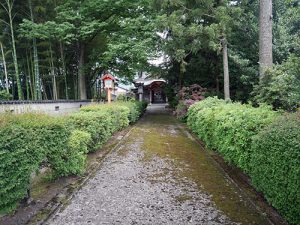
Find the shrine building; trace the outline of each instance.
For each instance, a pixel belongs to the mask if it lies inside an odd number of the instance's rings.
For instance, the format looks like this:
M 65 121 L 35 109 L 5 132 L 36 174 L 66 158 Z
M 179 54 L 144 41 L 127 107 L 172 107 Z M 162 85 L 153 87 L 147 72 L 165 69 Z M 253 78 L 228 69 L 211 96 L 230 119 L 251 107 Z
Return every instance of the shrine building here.
M 155 79 L 147 77 L 140 75 L 139 78 L 133 81 L 135 88 L 133 91 L 136 95 L 136 99 L 140 101 L 145 101 L 149 103 L 150 104 L 158 104 L 167 103 L 167 97 L 165 93 L 164 88 L 166 84 L 166 81 L 162 79 Z

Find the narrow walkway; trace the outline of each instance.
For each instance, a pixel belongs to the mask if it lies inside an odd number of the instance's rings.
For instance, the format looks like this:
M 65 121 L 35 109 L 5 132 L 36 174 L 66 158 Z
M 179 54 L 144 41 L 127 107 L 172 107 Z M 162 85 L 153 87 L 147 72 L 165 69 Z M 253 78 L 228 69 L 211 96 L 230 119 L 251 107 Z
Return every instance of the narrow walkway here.
M 89 224 L 120 224 L 124 225 L 143 224 L 168 224 L 172 225 L 199 224 L 211 225 L 218 224 L 256 224 L 261 225 L 268 224 L 267 220 L 245 199 L 237 188 L 207 154 L 182 125 L 164 111 L 164 105 L 155 105 L 148 108 L 147 113 L 139 123 L 135 125 L 131 132 L 122 145 L 105 160 L 102 167 L 98 172 L 74 197 L 71 202 L 63 211 L 58 213 L 49 220 L 46 224 L 59 225 L 76 224 L 80 225 Z

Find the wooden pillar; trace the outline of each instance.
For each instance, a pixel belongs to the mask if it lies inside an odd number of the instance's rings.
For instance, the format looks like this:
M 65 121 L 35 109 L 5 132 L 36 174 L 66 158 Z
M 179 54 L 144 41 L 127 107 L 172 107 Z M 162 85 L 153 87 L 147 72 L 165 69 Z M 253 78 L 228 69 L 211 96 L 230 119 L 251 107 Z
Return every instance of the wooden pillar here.
M 107 88 L 107 94 L 108 102 L 110 105 L 111 101 L 111 89 L 109 88 Z

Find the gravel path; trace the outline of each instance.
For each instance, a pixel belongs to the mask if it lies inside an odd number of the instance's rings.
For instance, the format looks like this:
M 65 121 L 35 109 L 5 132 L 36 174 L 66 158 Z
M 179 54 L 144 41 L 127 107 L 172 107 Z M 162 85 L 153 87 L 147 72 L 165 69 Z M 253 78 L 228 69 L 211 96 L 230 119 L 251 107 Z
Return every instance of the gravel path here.
M 267 224 L 263 217 L 242 198 L 235 187 L 218 168 L 214 167 L 218 177 L 208 179 L 223 179 L 224 187 L 218 187 L 212 192 L 205 189 L 205 182 L 200 184 L 198 180 L 189 175 L 199 168 L 193 168 L 193 163 L 178 157 L 171 157 L 174 142 L 170 141 L 170 138 L 176 138 L 183 142 L 193 144 L 192 152 L 199 147 L 190 135 L 185 130 L 183 131 L 179 124 L 169 116 L 161 114 L 161 108 L 152 107 L 147 114 L 133 129 L 122 145 L 106 159 L 95 177 L 89 180 L 85 186 L 75 194 L 69 205 L 62 211 L 53 216 L 46 224 L 59 225 L 76 224 L 80 225 L 89 224 L 123 224 L 127 225 L 140 224 L 205 224 L 209 225 L 220 224 Z M 237 199 L 225 198 L 228 192 L 224 193 L 224 199 L 219 205 L 218 200 L 214 201 L 214 195 L 223 191 L 232 190 Z M 242 210 L 237 217 L 235 212 L 237 209 Z M 231 207 L 231 202 L 236 205 L 236 208 Z

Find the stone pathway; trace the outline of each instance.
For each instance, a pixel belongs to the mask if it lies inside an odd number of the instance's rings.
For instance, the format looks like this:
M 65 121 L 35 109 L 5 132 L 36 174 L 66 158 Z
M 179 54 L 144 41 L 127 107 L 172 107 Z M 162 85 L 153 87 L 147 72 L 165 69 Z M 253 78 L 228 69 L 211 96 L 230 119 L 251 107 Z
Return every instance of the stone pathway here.
M 240 192 L 238 188 L 230 181 L 224 173 L 207 154 L 182 125 L 164 111 L 164 105 L 156 105 L 148 108 L 147 113 L 139 123 L 134 126 L 129 135 L 123 142 L 121 146 L 107 158 L 94 178 L 90 179 L 84 187 L 76 193 L 68 206 L 63 210 L 52 216 L 45 224 L 55 225 L 114 224 L 130 225 L 139 224 L 168 224 L 172 225 L 181 224 L 203 224 L 207 225 L 226 224 L 270 224 Z

